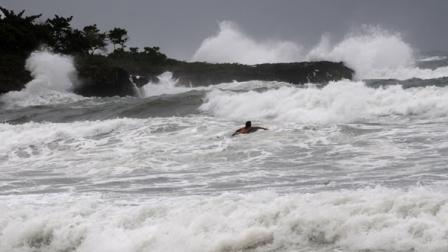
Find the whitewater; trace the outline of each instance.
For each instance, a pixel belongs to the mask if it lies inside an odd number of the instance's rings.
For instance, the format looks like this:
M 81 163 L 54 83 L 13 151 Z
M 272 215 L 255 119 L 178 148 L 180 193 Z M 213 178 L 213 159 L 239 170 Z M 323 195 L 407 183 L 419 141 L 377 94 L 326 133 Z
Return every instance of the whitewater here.
M 247 81 L 197 87 L 176 81 L 169 72 L 160 75 L 158 83 L 149 83 L 139 88 L 140 97 L 82 97 L 71 92 L 78 83 L 72 57 L 38 50 L 31 55 L 26 66 L 34 78 L 23 90 L 3 94 L 0 100 L 0 251 L 16 252 L 39 251 L 130 251 L 444 251 L 448 251 L 448 130 L 448 62 L 445 55 L 418 56 L 399 34 L 369 27 L 360 33 L 352 33 L 337 43 L 324 36 L 314 48 L 308 49 L 289 41 L 255 41 L 232 23 L 222 21 L 218 33 L 205 39 L 191 60 L 250 63 L 325 59 L 345 62 L 357 72 L 355 79 L 336 81 L 323 85 L 312 83 L 302 86 L 279 82 Z M 232 133 L 248 120 L 269 130 L 233 137 Z M 213 53 L 223 46 L 237 48 L 236 53 Z M 359 50 L 366 48 L 360 58 Z

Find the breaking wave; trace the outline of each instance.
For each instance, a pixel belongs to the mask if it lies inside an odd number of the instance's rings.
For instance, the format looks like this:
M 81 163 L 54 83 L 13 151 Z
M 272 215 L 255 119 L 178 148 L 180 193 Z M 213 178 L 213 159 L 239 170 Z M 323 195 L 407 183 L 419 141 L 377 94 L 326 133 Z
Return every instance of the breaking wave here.
M 367 27 L 356 33 L 350 34 L 340 42 L 332 46 L 328 37 L 323 36 L 319 44 L 308 53 L 307 58 L 314 60 L 321 60 L 344 61 L 350 67 L 355 69 L 357 76 L 364 79 L 368 78 L 393 77 L 386 75 L 403 68 L 414 68 L 414 61 L 413 50 L 401 37 L 399 33 L 391 33 L 377 27 Z
M 229 193 L 213 197 L 160 198 L 149 200 L 139 198 L 137 202 L 119 200 L 111 201 L 94 194 L 73 198 L 63 194 L 34 197 L 28 196 L 30 203 L 15 200 L 13 196 L 3 198 L 0 205 L 2 213 L 0 217 L 0 251 L 7 251 L 155 251 L 283 251 L 446 251 L 448 247 L 446 238 L 448 209 L 446 193 L 423 188 L 404 190 L 378 187 L 370 189 L 302 194 L 279 195 L 272 192 L 255 192 L 242 195 Z
M 158 83 L 156 83 L 150 82 L 141 87 L 142 93 L 144 97 L 159 96 L 159 95 L 170 94 L 175 94 L 187 92 L 191 90 L 193 90 L 193 88 L 191 88 L 179 85 L 177 80 L 173 78 L 173 74 L 170 72 L 165 72 L 158 76 L 157 75 L 158 81 Z
M 72 102 L 82 99 L 82 97 L 71 92 L 76 82 L 76 70 L 71 56 L 52 53 L 48 51 L 34 51 L 26 61 L 25 68 L 31 72 L 32 80 L 26 84 L 26 87 L 20 91 L 12 91 L 1 96 L 0 100 L 6 108 L 19 107 L 25 107 L 30 106 Z
M 268 88 L 274 88 L 282 86 L 294 86 L 291 84 L 281 82 L 271 81 L 259 81 L 257 80 L 241 82 L 234 81 L 232 82 L 216 84 L 205 86 L 194 87 L 182 85 L 182 83 L 179 83 L 177 79 L 173 78 L 172 72 L 165 72 L 158 76 L 158 83 L 150 82 L 141 87 L 142 92 L 144 97 L 151 97 L 156 96 L 177 94 L 184 93 L 192 91 L 209 91 L 214 89 L 231 90 L 246 90 Z
M 236 62 L 246 64 L 256 64 L 270 62 L 292 62 L 297 61 L 302 58 L 302 48 L 293 42 L 287 41 L 278 41 L 272 40 L 258 41 L 244 33 L 235 23 L 228 21 L 223 21 L 219 23 L 219 30 L 217 34 L 205 39 L 195 53 L 192 58 L 193 61 L 204 61 L 216 63 L 230 62 L 231 63 Z
M 232 119 L 249 118 L 255 120 L 269 120 L 308 123 L 325 123 L 352 122 L 387 116 L 418 117 L 432 118 L 448 115 L 448 87 L 426 87 L 405 89 L 399 85 L 376 88 L 366 86 L 364 82 L 341 81 L 333 82 L 322 88 L 307 87 L 309 88 L 282 87 L 265 91 L 233 92 L 221 90 L 214 90 L 207 94 L 205 102 L 201 105 L 200 109 L 215 116 Z
M 341 41 L 332 44 L 329 35 L 324 35 L 316 46 L 307 51 L 300 44 L 289 41 L 278 41 L 272 42 L 258 41 L 241 31 L 233 22 L 225 21 L 220 23 L 218 34 L 205 39 L 192 57 L 193 61 L 201 61 L 227 63 L 239 63 L 250 64 L 318 60 L 342 61 L 355 70 L 357 79 L 398 79 L 402 80 L 413 78 L 430 79 L 448 76 L 448 65 L 434 69 L 424 69 L 415 66 L 417 62 L 413 48 L 403 39 L 400 33 L 388 31 L 380 27 L 364 25 L 359 31 L 347 34 Z

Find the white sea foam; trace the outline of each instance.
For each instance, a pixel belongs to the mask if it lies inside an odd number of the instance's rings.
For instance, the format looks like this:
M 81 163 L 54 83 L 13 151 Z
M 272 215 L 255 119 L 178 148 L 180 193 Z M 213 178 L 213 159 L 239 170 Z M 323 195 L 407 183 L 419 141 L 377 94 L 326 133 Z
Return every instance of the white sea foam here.
M 133 119 L 120 119 L 66 123 L 48 123 L 0 124 L 0 169 L 2 177 L 0 181 L 0 251 L 113 251 L 356 251 L 447 251 L 448 204 L 446 176 L 446 155 L 448 134 L 444 123 L 412 123 L 371 125 L 367 124 L 321 125 L 281 124 L 276 121 L 262 121 L 269 130 L 233 138 L 229 136 L 239 125 L 240 120 L 199 115 L 184 117 Z M 227 105 L 232 106 L 240 95 L 251 94 L 245 102 L 271 101 L 274 108 L 283 102 L 289 111 L 297 92 L 306 92 L 300 98 L 308 101 L 304 109 L 311 110 L 316 107 L 331 110 L 321 104 L 338 104 L 332 112 L 347 116 L 356 102 L 371 96 L 361 107 L 372 115 L 378 115 L 394 106 L 396 111 L 404 110 L 405 116 L 437 114 L 447 93 L 445 88 L 417 88 L 404 90 L 398 87 L 371 90 L 361 82 L 339 82 L 322 89 L 299 89 L 285 86 L 265 91 L 215 91 L 228 98 Z M 387 184 L 392 187 L 369 188 L 364 185 Z M 422 111 L 406 112 L 408 108 L 416 109 L 427 107 Z M 347 89 L 355 92 L 340 97 Z M 414 187 L 419 182 L 426 186 Z M 296 122 L 292 116 L 285 119 Z M 260 96 L 270 94 L 270 99 Z
M 185 86 L 179 85 L 177 80 L 173 78 L 173 74 L 170 72 L 165 72 L 157 77 L 159 81 L 156 83 L 150 82 L 146 84 L 141 88 L 145 97 L 158 96 L 164 94 L 174 94 L 187 92 L 194 89 Z
M 436 70 L 416 68 L 416 61 L 413 48 L 407 44 L 399 32 L 391 32 L 381 27 L 364 25 L 358 31 L 349 33 L 340 41 L 331 44 L 329 35 L 325 34 L 317 45 L 308 51 L 303 50 L 300 44 L 289 41 L 270 43 L 257 41 L 241 31 L 234 23 L 226 21 L 220 23 L 218 34 L 205 39 L 195 53 L 191 59 L 212 62 L 235 62 L 248 64 L 318 60 L 342 61 L 355 70 L 357 79 L 385 79 L 389 78 L 400 79 L 420 78 L 424 79 L 437 78 L 448 76 L 448 67 L 441 67 Z
M 437 61 L 446 60 L 448 57 L 446 56 L 431 56 L 427 57 L 423 57 L 418 60 L 424 62 L 431 61 Z
M 33 80 L 26 84 L 26 87 L 20 91 L 12 91 L 0 97 L 0 101 L 8 108 L 15 107 L 25 107 L 29 106 L 50 104 L 57 103 L 63 103 L 75 101 L 82 99 L 82 97 L 74 94 L 71 92 L 76 82 L 76 70 L 74 66 L 72 57 L 65 55 L 57 54 L 46 51 L 34 51 L 27 60 L 25 66 L 27 70 L 31 72 Z
M 386 116 L 401 116 L 406 117 L 411 116 L 430 117 L 448 116 L 448 88 L 425 87 L 404 89 L 400 85 L 381 88 L 369 88 L 362 82 L 340 81 L 331 83 L 320 89 L 311 87 L 307 88 L 283 87 L 260 92 L 256 91 L 242 92 L 237 93 L 228 91 L 214 90 L 207 95 L 205 103 L 201 105 L 201 109 L 216 116 L 236 120 L 242 118 L 250 118 L 260 120 L 269 120 L 308 123 L 326 123 L 349 122 Z
M 312 60 L 322 60 L 343 61 L 356 72 L 356 77 L 360 79 L 387 79 L 389 78 L 402 80 L 414 78 L 428 79 L 448 76 L 448 67 L 442 67 L 435 69 L 424 69 L 416 67 L 415 53 L 411 46 L 405 42 L 400 33 L 395 32 L 391 32 L 379 27 L 368 26 L 364 26 L 361 30 L 357 32 L 348 34 L 343 40 L 332 45 L 328 36 L 323 36 L 319 44 L 307 54 L 307 59 Z
M 0 138 L 4 140 L 0 148 L 0 170 L 5 174 L 14 173 L 19 166 L 25 171 L 35 171 L 40 174 L 32 179 L 41 179 L 49 176 L 55 178 L 52 174 L 59 174 L 58 176 L 89 180 L 90 188 L 97 188 L 110 179 L 122 181 L 126 174 L 133 174 L 124 181 L 138 181 L 129 189 L 139 191 L 140 187 L 156 189 L 160 187 L 178 186 L 193 178 L 188 178 L 188 173 L 195 169 L 201 169 L 200 163 L 205 162 L 213 157 L 205 157 L 211 153 L 219 153 L 226 144 L 225 140 L 215 138 L 228 133 L 228 127 L 223 127 L 220 123 L 209 122 L 207 133 L 213 135 L 213 141 L 209 141 L 210 137 L 205 135 L 194 133 L 206 130 L 200 126 L 206 123 L 206 118 L 183 119 L 173 118 L 129 119 L 118 119 L 99 121 L 89 121 L 66 123 L 36 123 L 32 122 L 18 125 L 0 124 Z M 162 179 L 158 186 L 154 182 L 142 184 L 137 182 L 146 179 L 156 181 L 163 173 L 179 169 L 179 174 L 167 180 Z M 32 183 L 28 186 L 13 188 L 22 192 L 27 192 L 31 187 L 33 191 L 40 189 L 42 185 Z M 13 180 L 0 181 L 0 186 L 5 188 L 14 184 Z M 157 172 L 150 174 L 138 174 L 141 169 L 151 169 Z M 68 182 L 63 188 L 75 186 Z M 201 155 L 205 158 L 202 162 L 197 162 Z M 175 178 L 186 175 L 185 179 L 179 180 Z M 14 180 L 25 178 L 13 176 Z M 187 175 L 183 173 L 184 169 L 188 170 Z M 58 184 L 51 187 L 59 188 Z M 109 185 L 108 190 L 115 186 Z
M 369 78 L 390 77 L 381 75 L 383 71 L 393 72 L 398 69 L 414 67 L 414 62 L 413 51 L 410 45 L 403 41 L 400 34 L 388 32 L 383 29 L 375 27 L 366 27 L 360 32 L 347 35 L 345 39 L 335 45 L 331 45 L 328 37 L 323 36 L 319 44 L 308 53 L 307 58 L 314 60 L 321 60 L 344 61 L 350 67 L 355 69 L 356 73 L 359 78 Z
M 36 123 L 32 122 L 18 125 L 0 124 L 0 138 L 5 140 L 0 148 L 1 153 L 0 158 L 9 160 L 0 166 L 3 171 L 13 171 L 16 167 L 21 166 L 25 163 L 32 162 L 27 168 L 33 170 L 53 170 L 63 173 L 67 176 L 83 175 L 88 174 L 114 174 L 127 169 L 118 165 L 119 161 L 113 158 L 118 155 L 124 160 L 130 158 L 128 155 L 131 149 L 126 150 L 126 144 L 115 138 L 127 138 L 124 135 L 136 127 L 142 126 L 145 121 L 137 119 L 115 119 L 113 120 L 95 121 L 64 123 Z M 113 145 L 114 141 L 122 144 L 120 145 Z M 88 155 L 92 158 L 85 159 Z M 111 166 L 107 166 L 108 160 Z
M 248 90 L 260 88 L 275 88 L 283 86 L 291 86 L 291 84 L 281 82 L 271 81 L 257 81 L 257 80 L 242 82 L 237 82 L 237 81 L 206 86 L 193 87 L 189 87 L 178 82 L 178 80 L 174 78 L 172 72 L 165 72 L 157 77 L 159 79 L 158 83 L 150 82 L 144 85 L 141 89 L 145 97 L 157 96 L 167 94 L 176 94 L 183 93 L 195 90 L 202 90 L 207 91 L 215 89 L 230 90 Z
M 412 68 L 407 67 L 399 68 L 393 70 L 389 69 L 384 69 L 373 71 L 368 75 L 366 75 L 366 78 L 391 79 L 405 80 L 414 78 L 425 79 L 432 79 L 446 77 L 448 76 L 448 66 L 443 66 L 445 67 L 441 67 L 434 69 L 427 69 L 418 67 Z
M 88 251 L 118 251 L 122 252 L 145 251 L 262 251 L 404 251 L 446 251 L 448 247 L 446 236 L 448 223 L 448 199 L 444 190 L 432 190 L 428 188 L 416 188 L 408 190 L 391 189 L 378 187 L 373 189 L 351 190 L 306 194 L 296 193 L 282 196 L 269 191 L 243 194 L 225 194 L 218 196 L 203 196 L 129 200 L 109 200 L 99 195 L 74 196 L 70 195 L 26 196 L 3 196 L 0 205 L 0 251 L 58 251 L 73 250 L 81 252 Z
M 116 119 L 112 120 L 65 123 L 39 123 L 31 122 L 17 125 L 5 124 L 0 124 L 0 138 L 5 139 L 4 144 L 0 146 L 0 150 L 3 154 L 7 152 L 23 146 L 40 145 L 46 142 L 51 142 L 59 140 L 77 139 L 82 140 L 86 140 L 91 137 L 97 135 L 105 134 L 114 130 L 119 131 L 123 125 L 130 124 L 141 121 L 137 119 Z

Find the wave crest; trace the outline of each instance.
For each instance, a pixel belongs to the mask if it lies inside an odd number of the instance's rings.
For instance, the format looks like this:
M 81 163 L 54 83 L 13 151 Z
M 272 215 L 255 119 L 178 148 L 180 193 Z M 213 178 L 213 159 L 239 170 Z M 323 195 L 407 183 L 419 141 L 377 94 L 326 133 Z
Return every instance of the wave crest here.
M 212 197 L 167 198 L 134 202 L 126 202 L 120 199 L 113 203 L 98 195 L 90 195 L 74 198 L 69 195 L 48 195 L 18 200 L 17 196 L 3 199 L 0 231 L 0 250 L 5 251 L 37 249 L 48 251 L 219 251 L 340 251 L 446 251 L 448 247 L 446 239 L 448 210 L 446 193 L 423 188 L 416 188 L 406 191 L 378 187 L 373 189 L 305 194 L 278 195 L 272 192 L 256 192 L 244 195 L 228 194 Z
M 217 34 L 206 39 L 202 43 L 195 53 L 192 58 L 193 61 L 205 61 L 215 63 L 232 63 L 236 62 L 246 64 L 256 64 L 268 62 L 292 62 L 300 60 L 302 58 L 302 47 L 290 41 L 278 41 L 272 40 L 258 41 L 245 34 L 235 23 L 228 21 L 223 21 L 219 23 L 219 30 Z
M 291 62 L 310 60 L 319 60 L 342 61 L 355 70 L 357 79 L 406 79 L 415 78 L 428 79 L 448 76 L 448 67 L 444 66 L 434 69 L 425 69 L 416 67 L 417 62 L 414 55 L 414 49 L 403 38 L 399 32 L 392 32 L 378 26 L 362 25 L 358 32 L 349 32 L 340 42 L 332 43 L 328 34 L 324 34 L 318 44 L 306 52 L 301 45 L 292 41 L 266 40 L 257 40 L 244 33 L 234 22 L 224 21 L 219 24 L 218 33 L 205 39 L 192 57 L 192 61 L 205 61 L 215 63 L 238 63 L 249 64 Z
M 240 93 L 218 90 L 214 90 L 207 95 L 205 101 L 199 109 L 216 116 L 237 120 L 244 118 L 255 120 L 269 120 L 308 123 L 340 123 L 353 122 L 386 116 L 398 116 L 439 117 L 448 115 L 448 87 L 429 87 L 404 89 L 402 86 L 396 85 L 378 88 L 367 87 L 363 81 L 355 82 L 345 80 L 331 83 L 321 89 L 312 87 L 305 88 L 283 87 L 262 92 L 252 91 Z
M 25 68 L 30 71 L 33 78 L 34 79 L 28 82 L 23 90 L 19 91 L 12 91 L 7 93 L 0 97 L 0 101 L 5 104 L 5 108 L 22 107 L 60 103 L 64 103 L 76 101 L 82 99 L 82 97 L 71 92 L 77 82 L 76 77 L 76 70 L 71 56 L 56 54 L 45 50 L 43 51 L 36 51 L 32 53 L 26 62 Z

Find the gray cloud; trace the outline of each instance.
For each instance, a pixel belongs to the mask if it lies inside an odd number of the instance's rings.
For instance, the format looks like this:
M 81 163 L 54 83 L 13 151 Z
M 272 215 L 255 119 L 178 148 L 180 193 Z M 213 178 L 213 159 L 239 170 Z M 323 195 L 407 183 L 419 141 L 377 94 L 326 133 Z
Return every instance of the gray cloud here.
M 363 24 L 379 25 L 387 29 L 401 32 L 407 42 L 419 51 L 448 50 L 448 34 L 445 27 L 448 22 L 448 0 L 398 0 L 390 1 L 386 0 L 370 1 L 348 0 L 279 0 L 275 1 L 265 0 L 153 0 L 149 1 L 139 0 L 75 0 L 41 0 L 37 1 L 25 0 L 2 0 L 1 5 L 7 8 L 19 10 L 26 9 L 29 14 L 43 13 L 46 18 L 56 14 L 66 16 L 74 16 L 73 25 L 80 27 L 95 23 L 103 30 L 119 27 L 127 28 L 131 37 L 130 46 L 158 46 L 171 57 L 189 59 L 205 38 L 217 32 L 219 21 L 230 20 L 236 23 L 255 39 L 268 39 L 289 40 L 310 48 L 319 41 L 321 35 L 326 32 L 336 39 Z

